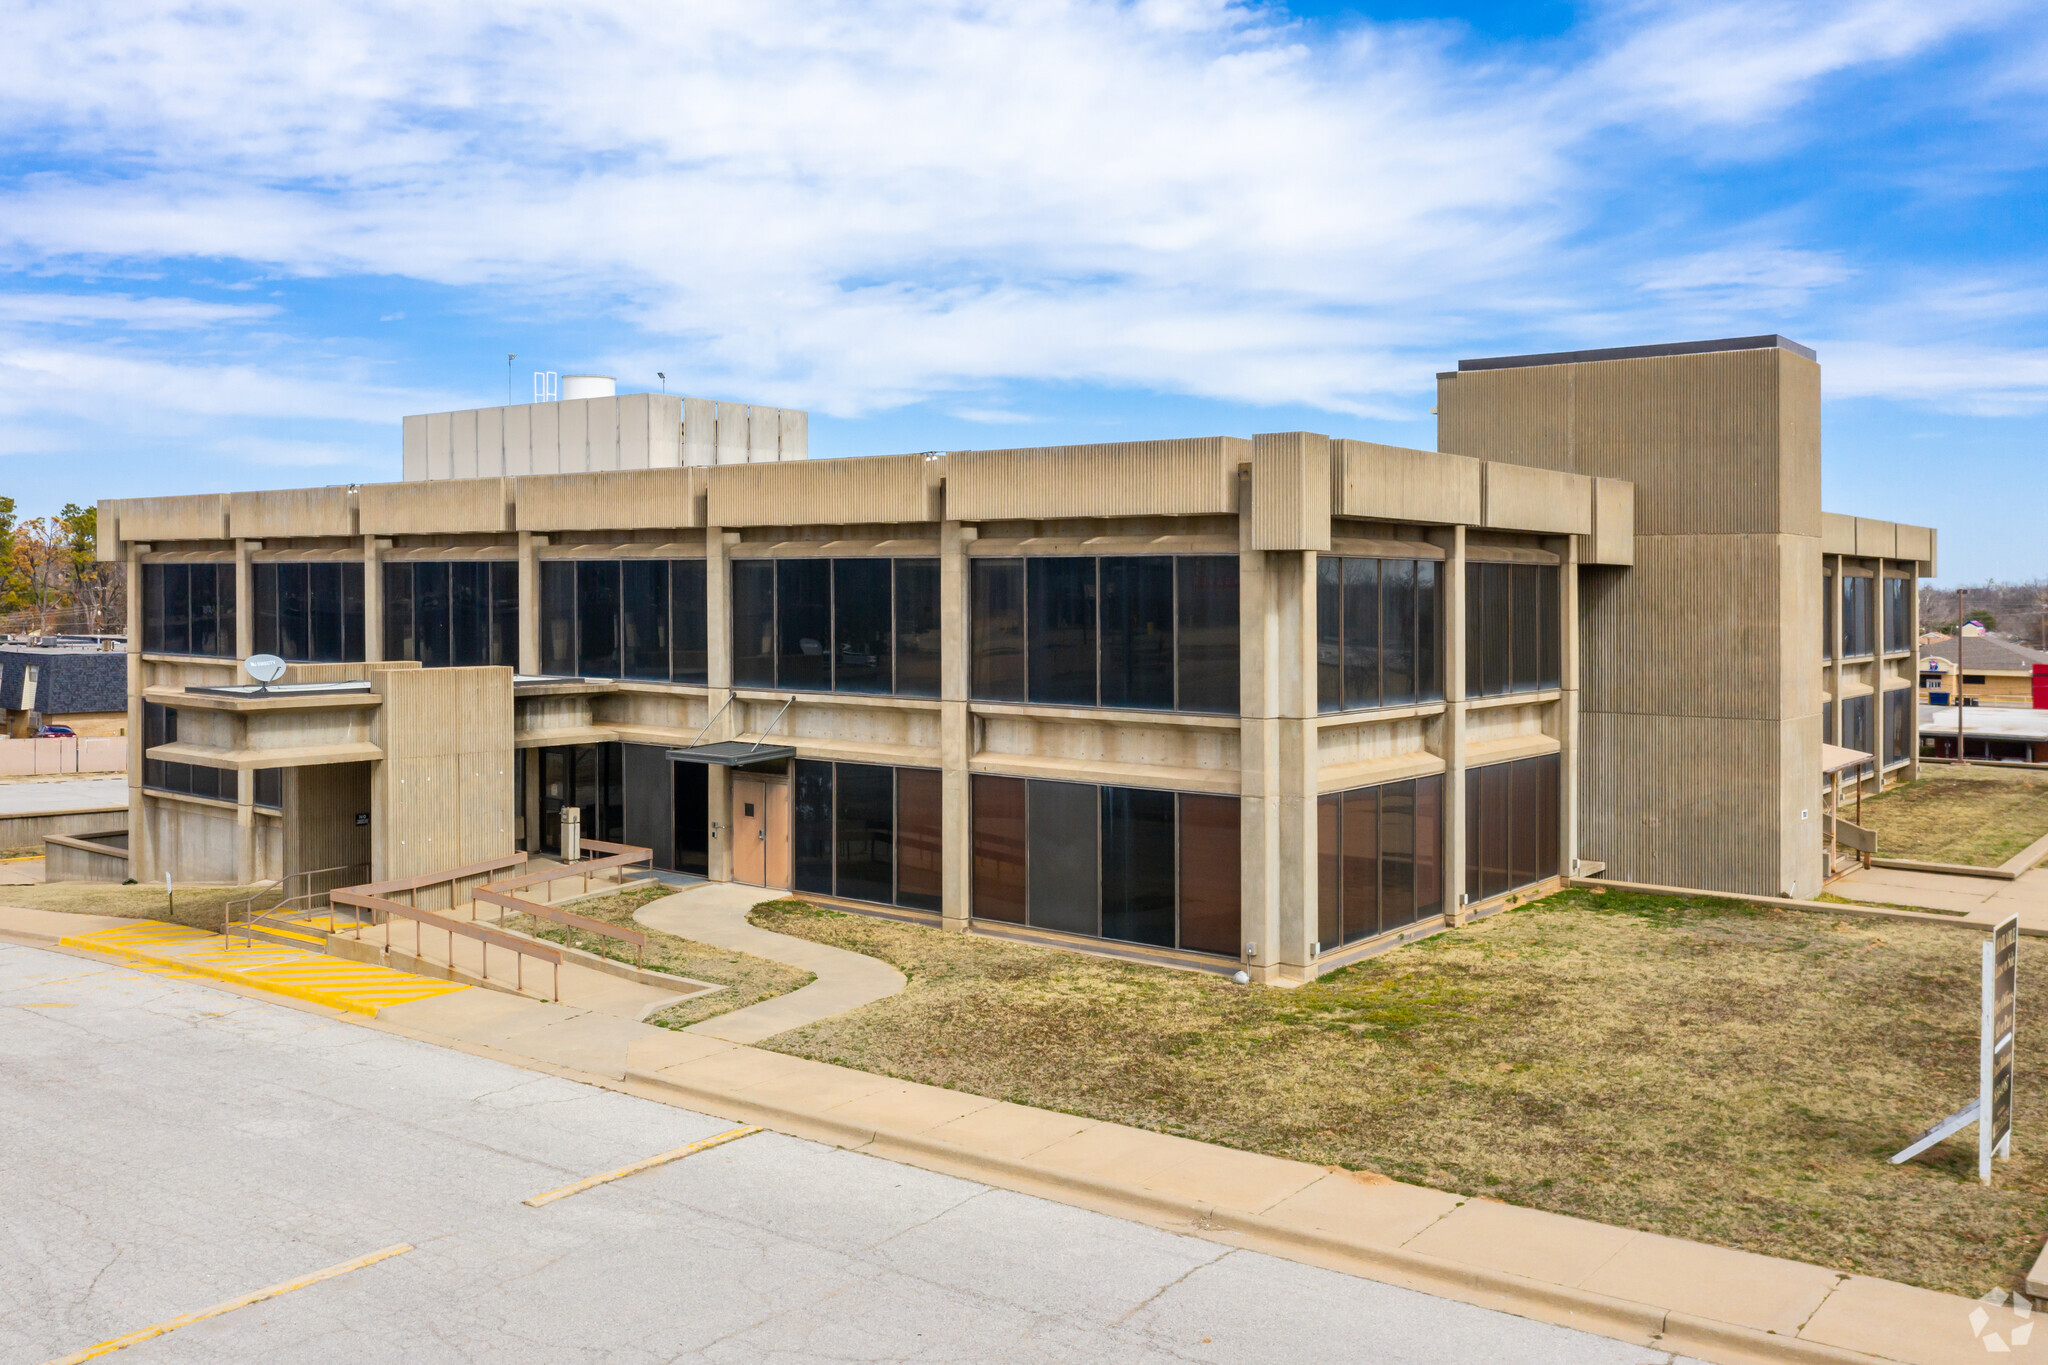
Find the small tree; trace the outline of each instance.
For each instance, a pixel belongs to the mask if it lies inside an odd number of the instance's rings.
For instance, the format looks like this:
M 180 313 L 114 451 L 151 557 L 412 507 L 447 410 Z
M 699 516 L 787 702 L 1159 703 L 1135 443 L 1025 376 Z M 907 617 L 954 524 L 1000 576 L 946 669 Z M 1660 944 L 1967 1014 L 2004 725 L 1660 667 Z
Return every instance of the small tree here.
M 100 561 L 97 556 L 97 507 L 66 504 L 56 519 L 66 539 L 70 595 L 81 619 L 82 631 L 92 634 L 104 633 L 111 622 L 125 622 L 124 578 L 117 564 Z
M 56 519 L 36 518 L 13 529 L 12 561 L 14 582 L 26 608 L 33 613 L 37 633 L 50 633 L 51 617 L 65 605 L 71 578 L 69 537 Z

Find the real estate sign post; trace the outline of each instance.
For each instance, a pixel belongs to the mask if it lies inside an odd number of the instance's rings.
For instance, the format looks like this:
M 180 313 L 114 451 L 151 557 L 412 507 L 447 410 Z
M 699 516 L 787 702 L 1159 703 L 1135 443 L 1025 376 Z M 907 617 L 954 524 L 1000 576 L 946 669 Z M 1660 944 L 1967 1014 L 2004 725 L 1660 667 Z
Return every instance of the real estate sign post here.
M 1993 1157 L 2010 1158 L 2016 1021 L 2017 915 L 1998 924 L 1982 946 L 1979 1097 L 1966 1107 L 1933 1126 L 1891 1159 L 1893 1164 L 1902 1163 L 1973 1123 L 1978 1123 L 1980 1179 L 1990 1184 Z

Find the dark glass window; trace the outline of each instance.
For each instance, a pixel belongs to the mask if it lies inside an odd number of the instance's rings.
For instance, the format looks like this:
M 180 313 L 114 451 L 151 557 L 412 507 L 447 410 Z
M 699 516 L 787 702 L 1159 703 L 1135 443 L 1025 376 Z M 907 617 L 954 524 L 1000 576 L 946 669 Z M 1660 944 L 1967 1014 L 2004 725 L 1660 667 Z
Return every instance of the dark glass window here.
M 456 666 L 484 666 L 494 662 L 490 653 L 491 591 L 490 564 L 482 561 L 450 563 L 451 656 Z
M 231 802 L 238 800 L 238 777 L 233 770 L 144 757 L 143 784 L 146 788 Z M 143 705 L 143 737 L 145 750 L 179 741 L 176 709 L 145 701 Z
M 939 909 L 941 888 L 940 774 L 934 770 L 799 760 L 795 769 L 793 859 L 793 886 L 796 891 L 930 910 Z
M 490 616 L 490 639 L 488 645 L 488 661 L 495 665 L 519 669 L 519 602 L 518 597 L 519 565 L 512 561 L 492 561 L 489 566 Z
M 1889 764 L 1905 761 L 1912 752 L 1913 732 L 1916 718 L 1912 691 L 1908 689 L 1896 689 L 1885 693 L 1885 762 Z
M 252 574 L 256 598 L 255 650 L 299 662 L 357 662 L 364 657 L 362 565 L 359 561 L 339 563 L 267 563 L 254 565 Z
M 391 661 L 416 661 L 416 622 L 414 597 L 415 567 L 411 563 L 386 561 L 382 566 L 384 626 L 384 657 Z
M 1901 652 L 1912 648 L 1911 612 L 1911 596 L 1913 580 L 1895 576 L 1884 579 L 1884 649 L 1888 652 Z
M 1341 857 L 1341 944 L 1377 934 L 1379 927 L 1379 834 L 1378 805 L 1380 793 L 1379 787 L 1352 790 L 1342 794 L 1340 839 Z
M 1026 559 L 1026 625 L 1027 695 L 1030 702 L 1091 707 L 1096 703 L 1097 637 L 1096 560 L 1076 557 L 1036 557 Z
M 450 565 L 442 562 L 421 562 L 413 565 L 413 597 L 415 638 L 411 650 L 405 657 L 415 659 L 425 667 L 445 667 L 453 664 L 454 652 L 450 636 L 453 618 L 449 573 Z
M 543 673 L 555 676 L 567 676 L 576 674 L 576 599 L 575 566 L 571 561 L 543 560 L 538 564 L 541 595 L 539 628 L 540 640 L 540 666 Z
M 1561 685 L 1560 576 L 1556 566 L 1476 562 L 1467 565 L 1467 683 L 1470 696 L 1494 696 Z
M 707 566 L 704 560 L 668 560 L 670 578 L 669 595 L 671 610 L 670 642 L 671 650 L 670 677 L 673 682 L 702 685 L 708 681 L 707 640 Z
M 1319 711 L 1332 711 L 1405 705 L 1442 699 L 1440 575 L 1435 560 L 1332 557 L 1319 557 L 1317 569 L 1317 675 Z
M 1848 749 L 1870 754 L 1875 754 L 1872 720 L 1873 700 L 1869 694 L 1842 699 L 1840 707 L 1841 725 L 1841 745 Z M 1867 763 L 1859 766 L 1858 773 L 1867 775 L 1873 766 Z
M 895 669 L 894 690 L 898 696 L 933 697 L 940 696 L 940 565 L 936 559 L 900 559 L 895 561 L 894 580 L 895 613 L 894 630 Z
M 970 688 L 974 699 L 1062 705 L 1236 713 L 1238 706 L 1238 566 L 1235 556 L 1058 556 L 976 560 L 970 564 L 969 603 Z
M 195 564 L 144 564 L 142 590 L 143 648 L 150 652 L 232 657 L 235 651 L 234 564 L 199 563 Z
M 970 560 L 970 664 L 972 697 L 979 700 L 1022 702 L 1025 698 L 1024 572 L 1022 560 Z
M 975 917 L 1011 923 L 1025 923 L 1027 916 L 1027 780 L 974 773 L 971 777 L 972 857 L 971 861 L 972 913 Z
M 834 764 L 809 760 L 795 761 L 793 800 L 793 890 L 833 896 L 833 860 Z
M 825 691 L 831 688 L 831 562 L 818 559 L 776 560 L 777 650 L 777 687 Z
M 280 768 L 255 769 L 252 801 L 255 806 L 281 811 L 283 802 L 283 780 L 284 770 Z
M 1871 607 L 1872 578 L 1860 575 L 1845 575 L 1842 580 L 1842 629 L 1843 653 L 1846 658 L 1867 655 L 1873 653 Z
M 1552 754 L 1470 769 L 1466 775 L 1467 895 L 1475 903 L 1558 874 L 1560 858 L 1559 839 L 1560 759 Z
M 616 743 L 551 747 L 540 750 L 541 798 L 540 851 L 554 856 L 560 853 L 560 815 L 565 806 L 574 805 L 580 808 L 583 838 L 617 843 L 624 838 L 624 745 Z
M 628 559 L 620 562 L 623 633 L 623 674 L 626 678 L 665 681 L 671 677 L 669 561 L 653 559 Z
M 577 674 L 586 677 L 617 677 L 621 675 L 620 567 L 617 561 L 577 561 L 576 566 L 576 606 Z
M 1342 850 L 1341 831 L 1343 796 L 1335 793 L 1319 796 L 1317 804 L 1318 917 L 1317 941 L 1325 946 L 1342 943 Z
M 1174 705 L 1174 560 L 1164 556 L 1103 557 L 1100 561 L 1100 705 L 1171 711 Z
M 1168 947 L 1174 947 L 1177 861 L 1174 793 L 1132 788 L 1104 787 L 1100 799 L 1101 839 L 1101 937 Z M 1105 607 L 1109 599 L 1105 582 Z
M 972 776 L 973 915 L 1090 936 L 1235 957 L 1240 951 L 1241 889 L 1239 803 L 1237 798 L 980 775 Z
M 733 680 L 736 686 L 774 687 L 776 681 L 775 660 L 775 567 L 771 560 L 741 560 L 730 563 L 733 606 L 732 615 Z
M 891 560 L 871 558 L 843 558 L 830 561 L 832 572 L 832 688 L 836 691 L 887 695 L 892 689 L 893 588 Z
M 1835 579 L 1832 573 L 1823 576 L 1822 621 L 1822 658 L 1829 661 L 1834 658 L 1834 645 L 1836 606 L 1834 587 Z

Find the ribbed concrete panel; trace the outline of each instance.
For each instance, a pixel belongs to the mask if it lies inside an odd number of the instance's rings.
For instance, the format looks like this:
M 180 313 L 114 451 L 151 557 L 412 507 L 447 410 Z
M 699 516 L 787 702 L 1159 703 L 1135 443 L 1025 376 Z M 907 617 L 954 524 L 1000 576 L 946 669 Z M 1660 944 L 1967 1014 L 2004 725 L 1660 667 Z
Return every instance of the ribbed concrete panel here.
M 1295 432 L 1255 435 L 1252 454 L 1252 549 L 1271 551 L 1327 551 L 1330 544 L 1330 508 L 1332 491 L 1331 444 L 1327 437 L 1311 433 Z
M 1785 541 L 1809 555 L 1814 542 L 1808 538 L 1764 536 L 1664 537 L 1638 538 L 1636 565 L 1627 571 L 1585 571 L 1580 578 L 1582 706 L 1588 710 L 1763 719 L 1782 717 L 1781 666 L 1785 638 L 1820 639 L 1817 589 L 1801 621 L 1782 621 Z M 1798 655 L 1802 675 L 1811 672 L 1806 655 Z
M 939 520 L 936 463 L 915 455 L 790 463 L 722 465 L 707 472 L 708 524 L 725 527 L 924 522 Z
M 1580 769 L 1581 856 L 1605 861 L 1614 879 L 1775 895 L 1782 892 L 1780 841 L 1782 722 L 1587 713 L 1581 716 L 1581 736 L 1588 754 Z
M 577 530 L 690 528 L 702 526 L 706 471 L 680 468 L 618 471 L 603 476 L 573 475 L 526 476 L 513 481 L 518 530 L 539 532 Z
M 509 511 L 510 481 L 500 478 L 363 485 L 359 491 L 360 531 L 367 535 L 425 535 L 507 531 L 511 529 Z
M 1590 535 L 1593 529 L 1592 480 L 1565 471 L 1486 461 L 1482 466 L 1483 510 L 1482 524 L 1487 528 L 1553 534 Z
M 1573 469 L 1573 384 L 1578 365 L 1555 365 L 1439 376 L 1438 448 L 1443 451 L 1552 469 Z
M 1333 512 L 1340 516 L 1441 525 L 1476 525 L 1481 519 L 1481 462 L 1459 455 L 1409 449 L 1352 440 L 1333 441 L 1333 458 L 1337 466 Z
M 296 537 L 347 537 L 355 535 L 355 495 L 345 487 L 318 488 L 229 494 L 227 499 L 229 534 L 238 538 L 262 540 Z
M 1219 437 L 1037 449 L 955 452 L 947 457 L 948 518 L 964 521 L 1089 517 L 1228 514 L 1236 512 L 1238 465 L 1251 459 L 1251 444 L 1239 438 Z

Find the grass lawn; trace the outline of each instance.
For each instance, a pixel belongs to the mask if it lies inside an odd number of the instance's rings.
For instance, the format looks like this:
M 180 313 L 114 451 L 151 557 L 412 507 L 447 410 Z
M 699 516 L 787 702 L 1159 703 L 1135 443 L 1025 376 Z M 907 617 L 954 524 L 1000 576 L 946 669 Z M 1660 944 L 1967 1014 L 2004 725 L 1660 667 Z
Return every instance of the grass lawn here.
M 2048 771 L 2003 769 L 1993 766 L 1951 767 L 1927 766 L 1919 780 L 1864 799 L 1862 824 L 1878 832 L 1878 856 L 1978 866 L 1998 866 L 2048 833 Z M 1844 816 L 1856 819 L 1854 800 L 1844 797 Z
M 59 882 L 21 886 L 0 886 L 0 905 L 61 912 L 143 918 L 175 923 L 217 933 L 222 929 L 225 902 L 241 899 L 259 890 L 265 893 L 265 904 L 276 898 L 273 887 L 180 886 L 175 889 L 175 915 L 167 914 L 166 895 L 161 883 L 128 885 L 87 882 Z
M 650 902 L 675 893 L 669 886 L 646 886 L 606 895 L 581 898 L 563 906 L 579 915 L 647 933 L 649 940 L 642 961 L 647 968 L 728 986 L 726 990 L 673 1006 L 649 1017 L 647 1022 L 678 1029 L 698 1021 L 735 1010 L 804 986 L 815 978 L 807 971 L 743 953 L 715 947 L 662 932 L 633 920 L 634 911 Z M 634 960 L 631 950 L 616 942 L 599 940 L 588 934 L 575 935 L 576 947 L 626 962 Z M 564 927 L 542 921 L 537 935 L 555 942 L 564 942 Z M 524 932 L 534 931 L 531 922 L 516 917 L 513 926 Z
M 774 901 L 752 912 L 757 925 L 889 960 L 910 978 L 904 993 L 773 1039 L 774 1049 L 965 1091 L 1640 1228 L 1968 1294 L 2020 1284 L 2048 1229 L 2048 1114 L 2048 1083 L 2022 1028 L 2014 1157 L 1987 1191 L 1976 1182 L 1973 1130 L 1900 1168 L 1886 1160 L 1924 1127 L 1971 1099 L 1976 1084 L 1978 935 L 1934 926 L 1857 921 L 1730 902 L 1573 890 L 1381 957 L 1295 990 L 1235 986 L 1221 977 L 1146 967 Z M 2022 1000 L 2048 992 L 2048 956 L 2022 951 Z

